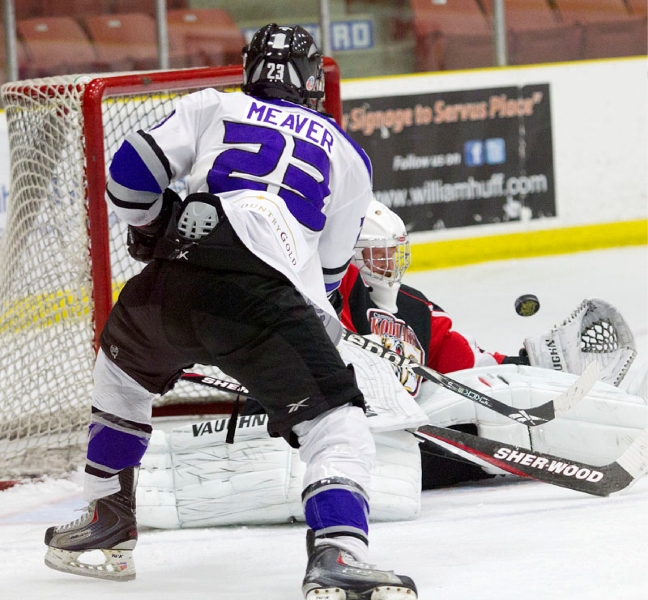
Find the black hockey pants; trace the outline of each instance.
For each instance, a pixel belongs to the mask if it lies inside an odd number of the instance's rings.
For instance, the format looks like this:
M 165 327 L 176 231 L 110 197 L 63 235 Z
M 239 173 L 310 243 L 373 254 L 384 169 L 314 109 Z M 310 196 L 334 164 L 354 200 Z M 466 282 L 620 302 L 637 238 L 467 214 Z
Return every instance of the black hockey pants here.
M 180 261 L 156 260 L 127 282 L 111 312 L 101 337 L 102 349 L 121 369 L 150 392 L 163 394 L 173 387 L 183 370 L 197 364 L 214 365 L 247 387 L 253 397 L 258 399 L 269 416 L 268 428 L 271 435 L 282 436 L 295 446 L 291 430 L 294 425 L 349 402 L 362 407 L 364 402 L 351 369 L 346 367 L 313 309 L 287 279 L 249 252 L 247 259 L 255 266 L 242 272 L 223 268 L 211 269 Z

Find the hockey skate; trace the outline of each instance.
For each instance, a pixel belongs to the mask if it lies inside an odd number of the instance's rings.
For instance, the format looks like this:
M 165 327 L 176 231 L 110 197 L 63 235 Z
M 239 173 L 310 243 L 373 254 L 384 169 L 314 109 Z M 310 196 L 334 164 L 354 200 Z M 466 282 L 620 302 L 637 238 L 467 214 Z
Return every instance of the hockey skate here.
M 130 468 L 119 472 L 120 491 L 90 503 L 79 518 L 67 524 L 48 528 L 45 534 L 45 543 L 48 547 L 44 563 L 52 569 L 73 574 L 110 580 L 123 581 L 134 579 L 136 574 L 132 553 L 137 541 L 137 527 L 135 513 L 135 487 L 136 469 Z M 103 563 L 91 562 L 92 555 L 81 558 L 83 554 L 90 553 L 103 555 Z
M 311 532 L 307 537 L 307 545 L 309 557 L 307 569 L 302 588 L 305 600 L 414 600 L 418 598 L 415 584 L 410 577 L 395 574 L 391 571 L 375 570 L 373 566 L 357 562 L 350 554 L 332 545 L 313 546 Z

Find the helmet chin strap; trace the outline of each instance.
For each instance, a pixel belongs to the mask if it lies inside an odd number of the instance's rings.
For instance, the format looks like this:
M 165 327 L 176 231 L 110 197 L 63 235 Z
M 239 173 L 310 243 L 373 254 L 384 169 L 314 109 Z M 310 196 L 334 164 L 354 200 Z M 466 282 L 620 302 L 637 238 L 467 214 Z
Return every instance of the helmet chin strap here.
M 370 289 L 370 296 L 372 300 L 380 309 L 393 313 L 397 312 L 397 306 L 396 302 L 398 293 L 400 287 L 400 283 L 393 283 L 386 279 L 379 279 L 367 276 L 363 274 L 363 279 L 365 283 Z

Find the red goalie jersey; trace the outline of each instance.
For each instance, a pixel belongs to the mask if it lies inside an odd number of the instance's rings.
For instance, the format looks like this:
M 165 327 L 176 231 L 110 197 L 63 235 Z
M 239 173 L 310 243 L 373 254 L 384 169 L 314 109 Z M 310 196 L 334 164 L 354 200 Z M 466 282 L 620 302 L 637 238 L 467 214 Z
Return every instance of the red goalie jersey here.
M 372 300 L 369 287 L 365 284 L 357 267 L 351 263 L 339 289 L 343 299 L 343 306 L 340 318 L 346 328 L 362 335 L 375 334 L 398 350 L 405 352 L 415 360 L 441 373 L 502 363 L 506 357 L 504 354 L 483 352 L 473 340 L 452 329 L 452 320 L 441 308 L 429 300 L 419 291 L 402 283 L 396 298 L 397 311 L 393 313 L 378 307 Z M 419 390 L 417 384 L 413 390 L 411 386 L 406 386 L 413 395 Z

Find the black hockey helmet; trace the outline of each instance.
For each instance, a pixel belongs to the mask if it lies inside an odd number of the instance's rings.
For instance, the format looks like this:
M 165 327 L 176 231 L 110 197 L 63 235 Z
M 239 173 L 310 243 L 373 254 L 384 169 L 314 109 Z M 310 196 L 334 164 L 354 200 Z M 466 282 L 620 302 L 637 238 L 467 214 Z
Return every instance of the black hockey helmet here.
M 256 32 L 247 46 L 243 48 L 244 79 L 242 89 L 244 93 L 261 98 L 282 99 L 316 109 L 324 95 L 324 73 L 322 67 L 322 55 L 317 48 L 311 35 L 302 26 L 281 26 L 273 23 L 263 27 Z

